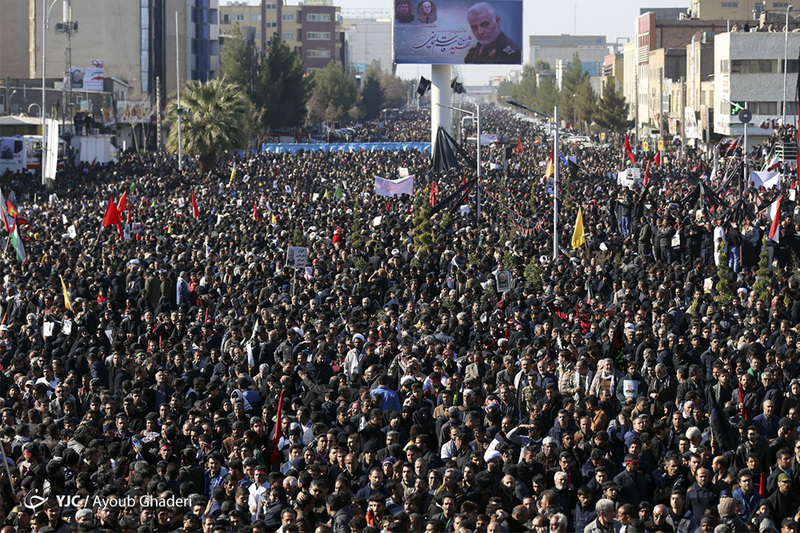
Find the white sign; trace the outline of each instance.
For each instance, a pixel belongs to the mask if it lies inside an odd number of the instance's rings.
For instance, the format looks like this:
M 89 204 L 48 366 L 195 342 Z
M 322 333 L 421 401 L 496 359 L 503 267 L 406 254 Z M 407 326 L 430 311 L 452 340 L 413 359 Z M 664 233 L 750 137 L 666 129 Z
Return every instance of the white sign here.
M 396 180 L 390 180 L 376 176 L 375 177 L 375 193 L 377 196 L 392 197 L 399 196 L 404 194 L 413 195 L 413 188 L 415 176 L 414 175 Z
M 641 176 L 641 169 L 637 167 L 633 167 L 620 172 L 617 177 L 617 183 L 622 186 L 630 188 L 637 187 L 641 187 L 643 183 Z
M 287 250 L 286 265 L 292 268 L 303 269 L 306 267 L 307 253 L 307 248 L 303 247 L 289 247 Z

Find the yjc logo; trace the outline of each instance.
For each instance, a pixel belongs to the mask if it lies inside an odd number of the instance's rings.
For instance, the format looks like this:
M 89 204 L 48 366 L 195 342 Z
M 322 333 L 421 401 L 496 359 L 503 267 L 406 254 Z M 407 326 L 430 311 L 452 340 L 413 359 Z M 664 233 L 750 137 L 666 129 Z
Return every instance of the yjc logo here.
M 26 495 L 23 501 L 24 506 L 31 510 L 32 514 L 36 514 L 38 510 L 47 502 L 47 499 L 42 497 L 35 493 L 35 491 L 29 491 Z

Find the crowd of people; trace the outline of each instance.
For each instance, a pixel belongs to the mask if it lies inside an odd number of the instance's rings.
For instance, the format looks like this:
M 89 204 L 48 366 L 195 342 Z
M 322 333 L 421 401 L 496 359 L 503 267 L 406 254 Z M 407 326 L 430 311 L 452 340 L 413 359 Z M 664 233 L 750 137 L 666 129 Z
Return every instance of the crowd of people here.
M 614 176 L 626 164 L 620 140 L 594 147 L 565 145 L 559 208 L 559 254 L 553 259 L 553 183 L 545 177 L 548 133 L 505 109 L 485 111 L 483 131 L 511 136 L 513 149 L 489 145 L 484 149 L 480 218 L 470 167 L 432 172 L 430 154 L 413 151 L 258 153 L 225 157 L 204 172 L 192 161 L 181 174 L 172 155 L 126 153 L 115 163 L 59 173 L 55 192 L 43 190 L 31 175 L 3 175 L 2 190 L 29 224 L 16 223 L 27 256 L 22 263 L 4 234 L 0 338 L 0 532 L 80 532 L 489 533 L 512 532 L 662 533 L 795 531 L 800 514 L 800 380 L 798 374 L 800 283 L 795 257 L 797 216 L 787 190 L 737 190 L 735 153 L 722 155 L 716 167 L 701 153 L 670 148 L 648 171 L 647 186 L 621 187 Z M 409 135 L 426 141 L 425 114 L 415 114 L 368 127 L 369 135 Z M 374 177 L 396 178 L 402 168 L 414 175 L 417 198 L 374 196 Z M 763 211 L 780 194 L 786 195 L 779 230 L 767 239 L 771 221 Z M 109 201 L 122 208 L 120 228 L 102 226 Z M 575 249 L 570 244 L 579 207 L 587 242 Z M 414 212 L 455 199 L 423 223 Z M 289 247 L 306 248 L 306 264 L 296 262 L 286 263 Z

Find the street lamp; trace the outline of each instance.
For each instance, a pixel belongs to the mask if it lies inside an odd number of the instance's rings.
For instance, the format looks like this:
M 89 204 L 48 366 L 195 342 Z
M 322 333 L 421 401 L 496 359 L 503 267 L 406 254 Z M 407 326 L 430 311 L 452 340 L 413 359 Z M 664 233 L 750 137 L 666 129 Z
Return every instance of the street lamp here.
M 480 119 L 480 104 L 476 102 L 476 112 L 474 112 L 464 109 L 436 103 L 438 106 L 466 113 L 476 118 L 477 157 L 476 162 L 477 171 L 476 194 L 476 221 L 479 226 L 480 222 L 480 213 L 481 207 L 480 186 L 481 154 L 481 141 L 480 136 L 481 132 Z
M 554 177 L 553 192 L 553 206 L 554 210 L 553 217 L 553 260 L 557 260 L 559 247 L 558 240 L 558 190 L 559 170 L 558 157 L 559 135 L 559 115 L 558 106 L 554 106 L 554 117 L 547 114 L 533 109 L 514 101 L 509 100 L 508 103 L 514 106 L 547 118 L 551 123 L 555 125 L 554 132 L 554 142 L 552 158 L 553 158 Z
M 783 89 L 783 109 L 782 124 L 785 125 L 786 121 L 786 98 L 787 84 L 788 62 L 788 35 L 789 13 L 793 7 L 792 5 L 787 5 L 785 17 L 785 27 L 784 32 L 785 36 L 784 57 L 784 66 Z

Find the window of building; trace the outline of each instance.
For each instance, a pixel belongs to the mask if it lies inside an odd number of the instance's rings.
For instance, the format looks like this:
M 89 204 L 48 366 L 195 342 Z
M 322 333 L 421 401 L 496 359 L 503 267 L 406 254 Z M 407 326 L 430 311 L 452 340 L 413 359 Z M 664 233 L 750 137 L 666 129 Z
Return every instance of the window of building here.
M 233 17 L 233 21 L 235 21 L 239 22 L 244 21 L 244 14 L 234 14 Z
M 753 115 L 778 115 L 778 102 L 752 102 L 748 104 L 748 108 Z
M 295 14 L 283 14 L 282 19 L 284 21 L 293 21 L 295 20 L 294 15 Z
M 754 59 L 750 60 L 731 60 L 730 67 L 730 73 L 757 74 L 772 74 L 779 73 L 779 60 L 758 60 Z
M 277 22 L 266 22 L 265 25 L 266 28 L 277 28 Z
M 230 17 L 228 13 L 224 13 L 222 19 L 222 24 L 230 24 Z
M 306 32 L 306 40 L 331 40 L 331 32 Z
M 308 13 L 306 19 L 309 22 L 331 22 L 331 15 L 329 14 L 312 13 Z
M 277 8 L 277 4 L 265 4 L 265 8 L 268 10 L 276 10 Z
M 260 22 L 261 20 L 261 15 L 259 14 L 255 14 L 257 15 L 251 15 L 250 20 L 252 22 Z
M 283 32 L 282 37 L 283 40 L 293 40 L 295 39 L 295 35 L 294 32 Z
M 789 3 L 787 2 L 774 2 L 773 4 L 773 8 L 776 9 L 786 9 L 789 5 Z
M 788 68 L 788 73 L 797 73 L 798 71 L 798 67 L 799 63 L 798 60 L 794 59 L 789 59 L 786 64 Z M 782 65 L 783 64 L 783 60 L 781 60 Z
M 308 57 L 311 58 L 330 58 L 331 56 L 331 51 L 329 50 L 309 50 L 308 53 Z
M 727 8 L 734 9 L 739 7 L 739 2 L 722 2 L 721 7 L 723 8 Z

